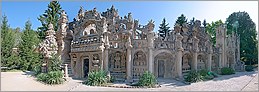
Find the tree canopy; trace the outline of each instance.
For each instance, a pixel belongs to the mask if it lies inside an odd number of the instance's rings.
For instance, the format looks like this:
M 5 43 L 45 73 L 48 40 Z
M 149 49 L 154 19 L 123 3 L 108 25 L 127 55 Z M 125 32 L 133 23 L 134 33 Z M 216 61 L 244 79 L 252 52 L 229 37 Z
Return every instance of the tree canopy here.
M 15 47 L 15 33 L 9 26 L 7 16 L 3 15 L 5 16 L 1 16 L 3 17 L 1 28 L 1 62 L 2 66 L 10 67 L 12 68 L 16 67 L 16 64 L 13 63 L 16 62 L 15 59 L 16 57 L 13 52 L 13 48 Z
M 48 8 L 49 9 L 45 10 L 44 14 L 40 15 L 38 18 L 39 22 L 40 21 L 42 25 L 41 27 L 38 27 L 39 33 L 37 34 L 39 34 L 41 39 L 44 39 L 45 35 L 45 31 L 46 32 L 48 28 L 48 24 L 52 23 L 54 27 L 54 30 L 57 31 L 58 27 L 57 25 L 59 17 L 60 17 L 61 11 L 61 7 L 58 1 L 52 1 L 48 4 Z
M 31 29 L 31 22 L 29 21 L 28 20 L 25 24 L 25 29 L 23 31 L 21 38 L 22 40 L 19 46 L 19 54 L 21 58 L 21 67 L 22 65 L 21 69 L 24 70 L 32 70 L 38 63 L 39 65 L 41 61 L 40 60 L 40 54 L 35 51 L 37 45 L 39 44 L 40 40 L 38 37 L 37 33 Z
M 187 19 L 185 15 L 184 17 L 184 14 L 181 14 L 176 21 L 176 23 L 180 25 L 181 26 L 185 23 L 187 23 Z
M 258 52 L 257 47 L 257 40 L 256 36 L 257 36 L 256 30 L 256 26 L 254 22 L 252 20 L 247 12 L 235 12 L 230 15 L 229 16 L 226 20 L 227 30 L 227 34 L 231 34 L 232 32 L 236 32 L 240 37 L 240 57 L 242 61 L 250 61 L 245 64 L 251 63 L 252 60 L 254 62 L 252 63 L 257 63 L 258 60 L 257 59 Z
M 159 27 L 159 31 L 158 29 L 159 33 L 158 33 L 161 38 L 162 36 L 162 39 L 166 39 L 165 38 L 168 34 L 170 32 L 169 27 L 170 29 L 169 24 L 170 23 L 166 23 L 165 17 L 162 21 L 162 22 Z
M 221 24 L 225 24 L 221 21 L 223 20 L 218 20 L 218 21 L 210 23 L 207 23 L 205 29 L 205 31 L 209 34 L 211 38 L 211 41 L 213 44 L 214 47 L 216 43 L 216 32 L 217 26 L 218 28 Z

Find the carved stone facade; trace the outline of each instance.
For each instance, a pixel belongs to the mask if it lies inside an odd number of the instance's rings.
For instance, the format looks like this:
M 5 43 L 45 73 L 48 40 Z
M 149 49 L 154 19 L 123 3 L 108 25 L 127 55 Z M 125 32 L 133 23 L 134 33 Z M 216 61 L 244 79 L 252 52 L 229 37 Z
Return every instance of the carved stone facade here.
M 238 37 L 234 34 L 227 37 L 225 28 L 221 25 L 217 30 L 217 42 L 216 47 L 213 47 L 209 35 L 205 32 L 205 28 L 200 26 L 201 22 L 198 20 L 193 24 L 183 24 L 183 27 L 176 24 L 174 28 L 165 39 L 158 38 L 154 30 L 154 21 L 150 21 L 145 25 L 138 24 L 138 20 L 134 20 L 131 13 L 124 17 L 120 17 L 117 10 L 113 6 L 105 12 L 99 13 L 95 7 L 93 10 L 85 10 L 81 7 L 76 18 L 72 22 L 68 23 L 65 22 L 66 17 L 65 13 L 61 16 L 59 24 L 60 25 L 57 36 L 59 48 L 58 53 L 60 53 L 63 62 L 68 63 L 71 68 L 73 76 L 77 78 L 85 78 L 90 71 L 99 70 L 104 70 L 108 72 L 118 80 L 126 80 L 131 81 L 138 78 L 146 71 L 152 72 L 156 77 L 167 78 L 183 78 L 185 73 L 191 70 L 207 69 L 213 71 L 219 68 L 226 67 L 235 67 L 236 62 L 240 62 L 239 51 L 239 44 Z

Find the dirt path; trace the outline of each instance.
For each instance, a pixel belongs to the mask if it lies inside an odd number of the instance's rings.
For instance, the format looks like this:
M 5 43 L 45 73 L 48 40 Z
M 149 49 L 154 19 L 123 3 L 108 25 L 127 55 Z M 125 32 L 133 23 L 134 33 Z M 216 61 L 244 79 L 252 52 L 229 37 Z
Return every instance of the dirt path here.
M 258 91 L 258 73 L 257 71 L 255 72 L 237 72 L 237 73 L 233 75 L 229 75 L 221 76 L 212 80 L 203 82 L 193 83 L 191 85 L 187 85 L 181 82 L 169 79 L 159 79 L 159 83 L 163 86 L 159 88 L 139 88 L 135 89 L 131 88 L 122 88 L 100 87 L 94 87 L 81 84 L 82 81 L 78 80 L 70 80 L 61 85 L 50 86 L 36 81 L 34 77 L 31 77 L 29 72 L 1 72 L 1 91 Z

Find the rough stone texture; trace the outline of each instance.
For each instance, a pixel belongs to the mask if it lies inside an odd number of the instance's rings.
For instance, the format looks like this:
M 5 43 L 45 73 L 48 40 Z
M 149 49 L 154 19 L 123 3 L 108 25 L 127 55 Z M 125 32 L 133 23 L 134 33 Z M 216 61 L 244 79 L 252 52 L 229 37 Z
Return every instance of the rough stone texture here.
M 61 56 L 63 62 L 67 63 L 68 67 L 72 69 L 72 74 L 77 78 L 83 78 L 87 76 L 88 72 L 103 69 L 108 72 L 118 80 L 135 79 L 142 75 L 146 71 L 150 71 L 157 76 L 165 78 L 180 78 L 190 70 L 195 70 L 206 69 L 214 71 L 223 67 L 228 67 L 235 68 L 240 70 L 242 65 L 240 62 L 239 51 L 239 38 L 236 34 L 226 35 L 226 28 L 222 25 L 216 29 L 216 47 L 213 47 L 209 35 L 205 32 L 205 28 L 201 26 L 201 22 L 198 20 L 191 24 L 183 24 L 183 26 L 176 24 L 173 30 L 163 39 L 155 34 L 154 29 L 154 21 L 150 21 L 145 25 L 141 25 L 138 20 L 132 18 L 132 14 L 130 13 L 123 17 L 118 15 L 118 10 L 113 6 L 106 11 L 101 13 L 97 12 L 97 8 L 90 10 L 85 10 L 81 6 L 77 17 L 71 22 L 67 24 L 67 17 L 64 10 L 59 21 L 59 28 L 57 37 L 58 47 L 59 47 L 58 52 Z M 163 55 L 166 55 L 166 58 L 161 59 Z

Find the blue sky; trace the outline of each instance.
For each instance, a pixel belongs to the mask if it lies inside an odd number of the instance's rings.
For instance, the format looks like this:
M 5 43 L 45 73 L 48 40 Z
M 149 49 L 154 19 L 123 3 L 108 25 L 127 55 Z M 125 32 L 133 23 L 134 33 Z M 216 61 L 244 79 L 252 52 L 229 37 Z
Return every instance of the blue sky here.
M 208 23 L 222 19 L 221 20 L 225 21 L 226 19 L 231 13 L 241 11 L 245 11 L 249 14 L 252 19 L 256 24 L 258 29 L 258 1 L 135 1 L 107 2 L 101 1 L 97 2 L 89 1 L 78 1 L 74 2 L 66 1 L 60 1 L 61 6 L 67 13 L 70 22 L 74 18 L 75 18 L 81 5 L 85 10 L 90 10 L 96 7 L 98 12 L 104 12 L 108 8 L 110 8 L 113 4 L 119 11 L 119 15 L 123 17 L 125 14 L 126 16 L 128 12 L 132 12 L 133 18 L 139 20 L 140 24 L 145 25 L 152 18 L 155 22 L 155 30 L 158 30 L 159 25 L 164 17 L 166 19 L 170 26 L 172 28 L 177 18 L 183 13 L 188 19 L 188 21 L 194 17 L 199 20 L 203 21 L 205 18 Z M 37 17 L 43 13 L 47 9 L 48 1 L 34 2 L 30 1 L 24 2 L 17 2 L 11 1 L 13 2 L 2 1 L 2 14 L 7 15 L 9 24 L 13 28 L 19 27 L 24 29 L 25 22 L 29 19 L 32 23 L 33 29 L 37 29 L 38 26 L 41 26 L 40 21 L 37 20 Z

